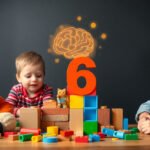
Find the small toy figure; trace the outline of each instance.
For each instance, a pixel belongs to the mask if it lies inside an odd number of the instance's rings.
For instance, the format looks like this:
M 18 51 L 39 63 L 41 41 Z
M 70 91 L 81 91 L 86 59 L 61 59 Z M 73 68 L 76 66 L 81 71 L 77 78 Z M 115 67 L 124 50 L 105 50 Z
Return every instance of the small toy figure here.
M 67 93 L 65 88 L 63 89 L 58 88 L 57 91 L 57 104 L 58 102 L 57 107 L 62 108 L 67 108 Z

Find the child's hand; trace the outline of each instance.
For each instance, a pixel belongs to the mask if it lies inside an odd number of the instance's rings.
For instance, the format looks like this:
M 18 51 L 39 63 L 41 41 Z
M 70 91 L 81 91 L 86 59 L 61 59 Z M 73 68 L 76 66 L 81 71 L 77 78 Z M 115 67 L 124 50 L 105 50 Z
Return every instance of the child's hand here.
M 150 132 L 150 117 L 149 113 L 145 112 L 143 113 L 139 116 L 138 127 L 139 131 L 143 132 L 145 134 L 149 134 Z
M 150 120 L 148 119 L 146 120 L 144 120 L 140 125 L 140 131 L 144 133 L 145 134 L 150 134 Z
M 20 115 L 20 109 L 22 108 L 19 108 L 16 113 L 16 116 L 19 117 Z

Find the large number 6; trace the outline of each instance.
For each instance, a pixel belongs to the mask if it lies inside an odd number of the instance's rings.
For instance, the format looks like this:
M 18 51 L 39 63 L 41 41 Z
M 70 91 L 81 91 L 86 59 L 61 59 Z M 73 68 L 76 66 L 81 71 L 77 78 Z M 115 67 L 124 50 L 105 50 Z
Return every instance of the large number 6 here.
M 70 63 L 67 70 L 67 85 L 70 92 L 71 90 L 71 93 L 78 95 L 86 95 L 91 93 L 96 87 L 96 78 L 95 76 L 91 71 L 87 70 L 79 70 L 78 72 L 78 67 L 81 65 L 85 65 L 86 68 L 96 68 L 95 62 L 91 59 L 88 57 L 82 57 L 74 59 L 73 59 Z M 83 77 L 85 79 L 86 83 L 84 87 L 83 88 L 79 87 L 78 83 L 78 79 L 79 77 Z

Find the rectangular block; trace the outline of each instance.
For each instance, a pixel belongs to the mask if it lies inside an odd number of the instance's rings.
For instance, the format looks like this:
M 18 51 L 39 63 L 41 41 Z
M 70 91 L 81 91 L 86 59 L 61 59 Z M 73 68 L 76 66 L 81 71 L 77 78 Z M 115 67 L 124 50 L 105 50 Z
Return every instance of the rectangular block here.
M 19 138 L 19 134 L 13 134 L 15 135 L 10 135 L 8 136 L 8 140 L 13 141 L 20 139 Z
M 55 121 L 53 122 L 58 121 L 68 121 L 69 120 L 69 116 L 67 115 L 45 115 L 42 117 L 42 121 Z
M 82 136 L 83 134 L 83 109 L 70 109 L 70 118 L 69 125 L 69 129 L 74 131 L 75 136 Z
M 43 104 L 42 108 L 56 108 L 57 106 L 57 102 L 54 100 L 47 100 L 43 102 Z
M 26 128 L 33 128 L 37 129 L 40 128 L 40 124 L 41 114 L 40 108 L 36 108 L 32 107 L 33 108 L 21 108 L 20 111 L 20 115 L 19 120 L 21 127 Z
M 84 121 L 97 121 L 98 120 L 97 113 L 97 109 L 84 109 Z
M 68 115 L 69 113 L 69 108 L 42 108 L 42 115 Z
M 83 129 L 84 131 L 84 135 L 95 134 L 93 133 L 98 132 L 98 122 L 96 121 L 84 121 L 84 125 Z
M 109 108 L 106 108 L 102 109 L 98 109 L 98 122 L 100 126 L 105 126 L 110 125 L 110 109 Z
M 70 96 L 70 108 L 74 108 L 74 109 L 78 108 L 82 109 L 84 106 L 84 97 L 83 96 L 71 95 Z
M 123 109 L 121 108 L 113 108 L 112 111 L 112 123 L 115 127 L 116 130 L 119 130 L 123 128 Z
M 84 108 L 93 108 L 97 109 L 98 107 L 98 96 L 84 96 Z
M 128 130 L 128 118 L 124 118 L 123 121 L 123 128 L 124 130 Z

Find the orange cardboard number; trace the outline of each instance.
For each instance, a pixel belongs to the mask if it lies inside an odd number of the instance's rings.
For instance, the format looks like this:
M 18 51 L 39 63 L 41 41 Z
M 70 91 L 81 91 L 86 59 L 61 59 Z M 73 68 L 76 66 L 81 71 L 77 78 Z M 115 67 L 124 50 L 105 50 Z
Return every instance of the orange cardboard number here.
M 85 67 L 89 69 L 92 68 L 96 68 L 95 62 L 91 59 L 88 57 L 82 57 L 74 59 L 70 62 L 70 63 L 67 70 L 67 83 L 69 91 L 71 91 L 71 93 L 78 95 L 86 95 L 92 92 L 96 87 L 96 78 L 95 76 L 91 71 L 87 70 L 80 70 L 78 71 L 79 66 L 81 65 L 85 65 Z M 86 82 L 85 86 L 81 88 L 80 86 L 79 88 L 78 81 L 79 77 L 83 77 L 84 78 Z

